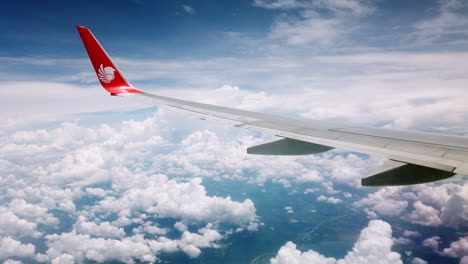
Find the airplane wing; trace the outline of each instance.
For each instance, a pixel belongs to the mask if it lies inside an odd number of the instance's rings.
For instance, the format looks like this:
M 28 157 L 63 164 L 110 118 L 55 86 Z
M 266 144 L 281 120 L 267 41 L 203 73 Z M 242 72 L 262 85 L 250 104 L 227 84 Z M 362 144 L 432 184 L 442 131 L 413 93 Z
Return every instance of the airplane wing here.
M 161 106 L 184 112 L 205 119 L 231 124 L 236 127 L 273 134 L 283 139 L 255 146 L 247 149 L 248 154 L 269 155 L 303 155 L 319 153 L 338 148 L 388 158 L 387 162 L 375 172 L 362 180 L 362 185 L 369 186 L 405 185 L 429 182 L 448 178 L 456 174 L 468 175 L 468 138 L 428 133 L 403 131 L 336 124 L 323 121 L 290 118 L 206 104 L 147 93 L 135 89 L 125 78 L 93 35 L 88 28 L 78 26 L 77 28 L 101 85 L 113 96 L 120 95 L 134 96 L 149 99 L 156 106 Z

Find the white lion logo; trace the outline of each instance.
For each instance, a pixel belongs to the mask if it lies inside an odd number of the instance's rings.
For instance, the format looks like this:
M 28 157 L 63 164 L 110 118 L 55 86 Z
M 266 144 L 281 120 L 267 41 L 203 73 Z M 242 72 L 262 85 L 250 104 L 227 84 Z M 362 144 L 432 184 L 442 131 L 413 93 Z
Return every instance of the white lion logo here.
M 115 79 L 115 74 L 114 76 L 115 69 L 111 67 L 105 67 L 105 69 L 101 63 L 99 70 L 98 68 L 98 76 L 100 80 L 104 83 L 109 83 L 113 80 Z

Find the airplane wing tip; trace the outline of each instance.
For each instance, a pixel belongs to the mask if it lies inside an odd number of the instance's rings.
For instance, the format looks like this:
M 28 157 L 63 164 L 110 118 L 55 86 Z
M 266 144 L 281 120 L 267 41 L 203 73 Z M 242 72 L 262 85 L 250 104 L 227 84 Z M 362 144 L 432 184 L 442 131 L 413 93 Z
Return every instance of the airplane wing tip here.
M 76 27 L 78 31 L 85 30 L 89 31 L 89 29 L 83 26 L 81 26 L 77 25 Z

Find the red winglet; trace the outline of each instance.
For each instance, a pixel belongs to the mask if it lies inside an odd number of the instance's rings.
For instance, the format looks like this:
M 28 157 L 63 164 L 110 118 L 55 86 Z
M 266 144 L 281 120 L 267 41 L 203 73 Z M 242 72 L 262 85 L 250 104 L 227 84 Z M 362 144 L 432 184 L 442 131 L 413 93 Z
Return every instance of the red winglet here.
M 142 93 L 131 86 L 118 69 L 106 52 L 99 43 L 93 35 L 90 30 L 84 27 L 78 26 L 77 25 L 77 29 L 83 42 L 95 71 L 100 82 L 104 89 L 105 89 L 112 95 L 117 95 L 127 93 Z

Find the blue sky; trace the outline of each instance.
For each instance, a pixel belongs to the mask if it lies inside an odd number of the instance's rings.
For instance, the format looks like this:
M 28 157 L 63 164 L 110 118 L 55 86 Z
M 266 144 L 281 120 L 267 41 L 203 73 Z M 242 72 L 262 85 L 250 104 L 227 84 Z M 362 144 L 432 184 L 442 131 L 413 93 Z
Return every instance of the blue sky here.
M 270 140 L 271 136 L 195 119 L 141 102 L 108 96 L 99 84 L 75 28 L 77 24 L 90 28 L 127 77 L 139 90 L 224 106 L 291 116 L 405 130 L 425 131 L 468 136 L 468 0 L 414 1 L 320 0 L 178 1 L 6 1 L 2 2 L 0 13 L 0 158 L 0 261 L 7 263 L 142 262 L 197 263 L 311 263 L 409 263 L 468 263 L 468 185 L 463 175 L 439 182 L 409 187 L 361 188 L 359 180 L 382 163 L 381 159 L 339 149 L 319 155 L 292 157 L 266 157 L 246 154 L 246 148 Z
M 4 88 L 3 97 L 11 97 L 5 102 L 13 112 L 6 111 L 5 116 L 20 115 L 27 110 L 29 116 L 40 113 L 59 114 L 63 108 L 50 110 L 57 100 L 52 104 L 46 103 L 51 94 L 59 94 L 50 87 L 32 88 L 45 83 L 53 84 L 68 101 L 79 96 L 89 96 L 86 100 L 95 104 L 78 106 L 64 114 L 91 112 L 115 109 L 116 104 L 101 104 L 94 96 L 96 81 L 88 63 L 87 57 L 74 27 L 80 25 L 89 27 L 133 83 L 142 89 L 171 94 L 180 93 L 191 96 L 195 90 L 212 90 L 228 85 L 255 92 L 254 100 L 259 96 L 303 97 L 314 96 L 310 106 L 300 110 L 294 99 L 283 109 L 259 104 L 253 110 L 267 110 L 279 113 L 314 118 L 340 119 L 346 114 L 348 121 L 380 126 L 395 126 L 402 129 L 431 130 L 433 126 L 413 124 L 413 120 L 397 125 L 393 124 L 400 112 L 380 113 L 378 118 L 365 116 L 385 108 L 366 110 L 374 104 L 362 105 L 376 97 L 382 98 L 379 104 L 387 104 L 389 98 L 402 94 L 410 103 L 395 108 L 412 107 L 411 102 L 420 101 L 442 102 L 447 97 L 462 101 L 458 96 L 464 85 L 463 79 L 466 75 L 466 41 L 467 9 L 465 1 L 342 1 L 202 1 L 186 2 L 164 1 L 35 2 L 7 1 L 2 8 L 1 24 L 3 32 L 0 51 L 0 79 L 18 85 L 18 81 L 32 82 L 16 89 L 41 100 L 25 99 L 23 95 L 12 101 L 13 91 Z M 348 102 L 349 94 L 361 94 L 362 102 Z M 77 89 L 93 87 L 93 94 L 80 93 Z M 45 106 L 26 107 L 33 100 L 35 105 L 44 102 Z M 335 102 L 342 106 L 332 111 L 329 106 Z M 433 116 L 444 115 L 447 109 L 441 109 Z M 453 127 L 449 132 L 464 133 L 457 127 Z M 442 87 L 449 90 L 440 96 Z M 61 90 L 57 85 L 70 85 Z M 460 113 L 458 108 L 449 111 Z M 446 123 L 436 127 L 447 127 Z M 311 106 L 319 109 L 311 111 Z
M 214 3 L 218 1 L 195 1 L 191 2 L 173 1 L 74 1 L 70 2 L 54 1 L 39 2 L 29 1 L 7 1 L 2 10 L 2 29 L 5 33 L 5 40 L 2 44 L 2 55 L 29 56 L 51 56 L 63 58 L 78 58 L 82 56 L 80 43 L 76 41 L 78 37 L 74 31 L 74 26 L 81 25 L 89 27 L 96 32 L 100 32 L 99 37 L 111 42 L 116 42 L 115 51 L 129 52 L 128 56 L 134 58 L 144 58 L 151 54 L 152 57 L 169 58 L 218 56 L 229 51 L 221 47 L 223 40 L 219 36 L 231 32 L 241 32 L 247 34 L 264 34 L 273 18 L 273 14 L 260 8 L 255 8 L 249 1 Z M 183 9 L 183 5 L 192 7 L 195 13 L 191 14 Z
M 254 39 L 261 39 L 268 35 L 273 23 L 281 15 L 296 17 L 300 16 L 300 10 L 292 8 L 288 9 L 279 8 L 275 9 L 264 8 L 249 1 L 127 1 L 73 1 L 69 2 L 57 1 L 4 1 L 1 18 L 3 37 L 0 56 L 29 57 L 80 58 L 82 54 L 74 26 L 81 25 L 89 27 L 105 42 L 114 43 L 107 49 L 130 58 L 163 58 L 167 59 L 221 57 L 236 55 L 234 45 L 227 40 L 225 35 L 231 32 L 241 34 Z M 414 48 L 407 35 L 415 32 L 414 26 L 419 22 L 437 18 L 440 14 L 438 1 L 425 1 L 416 2 L 400 1 L 375 1 L 365 3 L 373 11 L 359 16 L 354 20 L 362 24 L 359 32 L 353 32 L 357 37 L 348 39 L 356 45 L 393 50 L 405 50 Z M 437 49 L 449 51 L 464 45 L 439 47 L 436 43 L 425 43 L 418 47 L 418 51 Z M 338 16 L 325 8 L 321 8 L 316 11 L 328 18 Z M 466 13 L 466 7 L 456 7 L 456 13 Z M 190 6 L 194 11 L 193 15 L 184 10 L 183 6 Z M 445 36 L 439 42 L 445 42 L 454 37 Z M 328 54 L 329 50 L 324 48 L 320 54 Z M 464 39 L 462 34 L 457 39 Z

